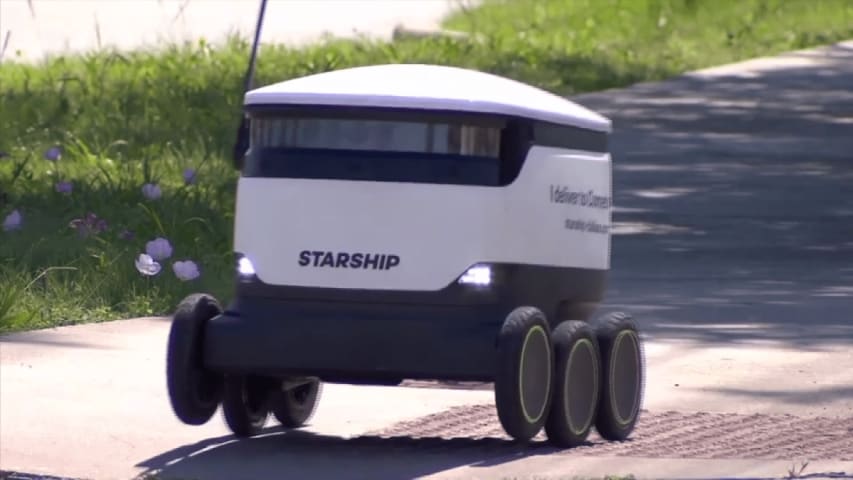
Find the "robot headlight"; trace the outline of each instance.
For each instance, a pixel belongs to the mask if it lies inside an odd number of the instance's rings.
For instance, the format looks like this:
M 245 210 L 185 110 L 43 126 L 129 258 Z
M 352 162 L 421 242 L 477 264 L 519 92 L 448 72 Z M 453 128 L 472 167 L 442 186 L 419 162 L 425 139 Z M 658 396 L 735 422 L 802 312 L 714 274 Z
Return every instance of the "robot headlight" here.
M 248 258 L 244 256 L 240 256 L 237 263 L 237 272 L 241 278 L 248 278 L 253 277 L 256 273 L 254 266 Z
M 481 286 L 487 286 L 491 285 L 493 279 L 492 276 L 492 268 L 488 265 L 477 264 L 471 267 L 459 278 L 458 283 L 463 284 Z

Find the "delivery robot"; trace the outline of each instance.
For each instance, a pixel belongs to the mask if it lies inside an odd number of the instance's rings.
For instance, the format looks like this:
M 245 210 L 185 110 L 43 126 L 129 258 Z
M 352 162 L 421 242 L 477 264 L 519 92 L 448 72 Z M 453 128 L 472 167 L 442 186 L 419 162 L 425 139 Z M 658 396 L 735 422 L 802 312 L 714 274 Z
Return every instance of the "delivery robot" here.
M 585 443 L 593 427 L 607 441 L 628 439 L 638 420 L 643 396 L 644 366 L 641 340 L 634 320 L 625 313 L 598 314 L 610 265 L 612 193 L 609 120 L 566 99 L 526 84 L 488 73 L 440 65 L 392 64 L 357 67 L 310 75 L 249 90 L 243 99 L 249 146 L 236 158 L 239 170 L 234 228 L 235 276 L 233 298 L 225 305 L 206 293 L 186 297 L 173 316 L 167 349 L 167 385 L 173 413 L 187 425 L 204 425 L 221 406 L 227 425 L 237 437 L 259 434 L 273 415 L 283 428 L 297 428 L 307 423 L 318 403 L 322 384 L 398 385 L 405 379 L 493 382 L 497 417 L 506 434 L 517 441 L 529 442 L 544 429 L 548 441 L 564 449 Z

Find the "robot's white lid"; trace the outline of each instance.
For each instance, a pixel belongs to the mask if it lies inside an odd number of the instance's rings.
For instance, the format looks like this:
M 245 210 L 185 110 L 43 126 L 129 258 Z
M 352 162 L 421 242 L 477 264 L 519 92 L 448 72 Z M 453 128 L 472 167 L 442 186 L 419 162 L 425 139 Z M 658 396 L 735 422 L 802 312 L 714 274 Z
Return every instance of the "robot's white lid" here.
M 244 99 L 245 105 L 262 104 L 304 104 L 449 110 L 510 115 L 607 132 L 611 130 L 611 120 L 564 98 L 538 88 L 510 79 L 479 71 L 446 66 L 413 64 L 388 64 L 344 69 L 306 76 L 266 86 L 247 92 Z

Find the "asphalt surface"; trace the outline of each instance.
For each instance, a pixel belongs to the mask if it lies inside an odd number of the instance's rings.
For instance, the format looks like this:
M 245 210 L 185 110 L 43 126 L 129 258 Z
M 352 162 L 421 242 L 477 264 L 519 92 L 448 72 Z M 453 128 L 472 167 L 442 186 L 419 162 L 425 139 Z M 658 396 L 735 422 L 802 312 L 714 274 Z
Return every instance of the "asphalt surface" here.
M 633 312 L 647 339 L 648 382 L 644 416 L 633 442 L 607 445 L 593 437 L 589 446 L 568 453 L 542 446 L 524 451 L 503 438 L 496 426 L 490 390 L 329 386 L 312 425 L 303 432 L 275 432 L 249 441 L 235 442 L 218 419 L 199 429 L 178 424 L 167 407 L 162 371 L 167 322 L 143 319 L 9 336 L 0 342 L 0 469 L 92 478 L 127 478 L 146 471 L 179 478 L 548 478 L 633 473 L 639 478 L 781 478 L 798 461 L 811 461 L 803 474 L 823 473 L 820 478 L 853 478 L 853 185 L 853 42 L 842 45 L 705 71 L 669 81 L 577 97 L 578 101 L 613 118 L 615 129 L 613 143 L 618 233 L 613 242 L 613 268 L 606 308 Z
M 732 345 L 748 343 L 813 350 L 832 345 L 850 347 L 853 333 L 853 127 L 853 43 L 847 42 L 830 48 L 801 52 L 698 72 L 673 81 L 580 97 L 580 101 L 614 119 L 615 190 L 616 220 L 626 234 L 617 236 L 613 245 L 612 278 L 608 303 L 636 311 L 647 332 L 654 338 Z M 840 387 L 852 394 L 853 372 Z

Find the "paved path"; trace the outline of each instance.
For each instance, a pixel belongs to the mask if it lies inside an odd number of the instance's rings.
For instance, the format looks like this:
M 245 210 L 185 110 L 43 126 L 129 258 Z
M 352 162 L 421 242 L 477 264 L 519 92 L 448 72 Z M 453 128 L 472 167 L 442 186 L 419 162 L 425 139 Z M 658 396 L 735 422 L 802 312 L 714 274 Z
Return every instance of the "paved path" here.
M 23 59 L 36 60 L 46 54 L 93 49 L 103 46 L 114 46 L 124 49 L 164 42 L 180 42 L 201 37 L 217 41 L 230 32 L 239 32 L 250 39 L 253 34 L 260 1 L 253 0 L 1 0 L 0 5 L 0 49 L 8 32 L 11 32 L 5 56 L 14 56 L 17 50 L 23 51 Z M 388 39 L 397 24 L 403 23 L 408 27 L 422 29 L 436 28 L 443 16 L 456 7 L 457 0 L 268 0 L 262 40 L 283 43 L 300 43 L 317 39 L 324 31 L 341 37 L 359 33 Z
M 329 386 L 314 423 L 305 432 L 269 435 L 243 442 L 232 441 L 220 419 L 196 429 L 175 422 L 166 402 L 162 362 L 167 326 L 162 320 L 143 319 L 11 336 L 0 342 L 0 468 L 95 478 L 127 478 L 139 472 L 154 471 L 183 478 L 447 478 L 564 477 L 632 473 L 641 478 L 780 478 L 795 461 L 811 460 L 805 473 L 846 472 L 853 477 L 853 135 L 853 42 L 829 48 L 716 69 L 665 82 L 583 96 L 578 99 L 614 118 L 615 184 L 620 232 L 614 242 L 613 274 L 607 307 L 634 311 L 648 339 L 649 375 L 644 417 L 633 442 L 606 445 L 593 436 L 589 445 L 571 452 L 556 452 L 545 446 L 524 452 L 505 440 L 496 422 L 490 390 Z

